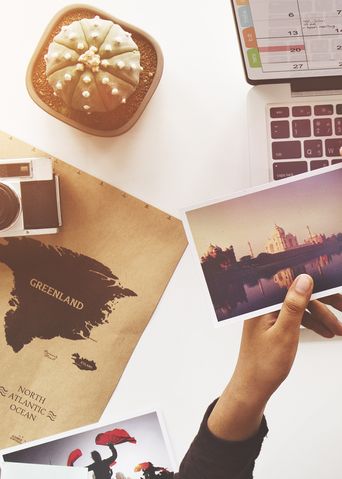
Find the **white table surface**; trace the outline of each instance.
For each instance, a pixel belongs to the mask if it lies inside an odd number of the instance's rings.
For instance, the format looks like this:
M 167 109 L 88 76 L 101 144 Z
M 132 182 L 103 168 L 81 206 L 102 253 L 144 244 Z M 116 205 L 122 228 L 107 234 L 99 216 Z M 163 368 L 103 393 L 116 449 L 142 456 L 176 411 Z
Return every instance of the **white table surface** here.
M 0 22 L 0 128 L 176 216 L 183 207 L 237 190 L 248 186 L 248 154 L 245 103 L 249 86 L 245 83 L 229 0 L 172 0 L 93 0 L 91 4 L 147 31 L 160 43 L 165 59 L 165 66 L 161 83 L 138 123 L 127 134 L 114 138 L 99 138 L 85 134 L 49 116 L 30 99 L 25 86 L 25 73 L 29 60 L 46 25 L 58 10 L 68 4 L 66 0 L 42 1 L 13 0 L 2 3 Z M 210 307 L 196 273 L 194 255 L 187 249 L 149 325 L 143 335 L 103 415 L 106 422 L 158 406 L 163 413 L 177 463 L 181 460 L 196 431 L 207 404 L 219 394 L 233 370 L 239 346 L 241 323 L 215 329 L 209 317 Z M 341 374 L 342 352 L 340 340 L 325 341 L 304 330 L 302 334 L 298 356 L 291 376 L 271 401 L 267 410 L 270 431 L 254 474 L 257 479 L 333 478 L 340 477 L 342 469 L 340 446 L 342 442 Z

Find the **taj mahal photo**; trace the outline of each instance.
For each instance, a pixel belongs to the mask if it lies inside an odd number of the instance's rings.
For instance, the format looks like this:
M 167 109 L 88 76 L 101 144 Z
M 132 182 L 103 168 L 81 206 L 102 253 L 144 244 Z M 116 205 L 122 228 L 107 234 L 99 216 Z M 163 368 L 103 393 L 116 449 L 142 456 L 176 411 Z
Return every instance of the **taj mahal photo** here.
M 288 289 L 298 274 L 306 273 L 314 278 L 314 293 L 321 297 L 324 292 L 331 294 L 342 287 L 342 218 L 340 202 L 342 187 L 342 167 L 335 170 L 275 186 L 266 186 L 258 191 L 218 202 L 187 211 L 186 215 L 195 248 L 218 322 L 237 317 L 245 318 L 274 309 L 282 303 Z

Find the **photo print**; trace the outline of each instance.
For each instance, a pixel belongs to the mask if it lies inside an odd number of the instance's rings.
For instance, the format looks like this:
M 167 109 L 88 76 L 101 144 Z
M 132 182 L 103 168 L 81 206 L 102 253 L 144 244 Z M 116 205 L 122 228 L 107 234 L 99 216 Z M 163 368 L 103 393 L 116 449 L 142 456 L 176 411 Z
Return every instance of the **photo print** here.
M 224 199 L 185 210 L 185 221 L 190 242 L 198 259 L 215 312 L 216 322 L 237 318 L 246 319 L 279 309 L 293 280 L 302 273 L 310 274 L 314 280 L 314 299 L 341 291 L 342 279 L 342 168 L 340 164 L 317 171 L 254 188 Z
M 16 479 L 20 478 L 31 479 L 46 479 L 47 477 L 50 479 L 91 479 L 88 472 L 80 468 L 76 468 L 72 469 L 67 467 L 46 465 L 38 465 L 6 462 L 8 463 L 2 463 L 0 467 L 1 473 L 0 475 L 1 479 Z
M 168 441 L 158 413 L 152 412 L 104 426 L 91 427 L 83 428 L 82 432 L 72 432 L 56 439 L 50 437 L 46 442 L 38 441 L 30 447 L 18 446 L 14 451 L 3 454 L 4 461 L 14 463 L 35 464 L 61 466 L 67 466 L 77 468 L 86 468 L 93 479 L 134 479 L 154 477 L 162 479 L 174 470 Z

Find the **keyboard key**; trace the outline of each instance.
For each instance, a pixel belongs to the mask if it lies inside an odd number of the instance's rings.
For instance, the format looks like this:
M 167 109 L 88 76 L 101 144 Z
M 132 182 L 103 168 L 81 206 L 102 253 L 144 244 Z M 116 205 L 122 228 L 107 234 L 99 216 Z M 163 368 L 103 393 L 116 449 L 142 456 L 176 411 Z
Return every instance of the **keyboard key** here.
M 307 140 L 305 141 L 304 142 L 304 154 L 306 158 L 315 158 L 322 157 L 323 155 L 323 147 L 322 140 Z
M 324 167 L 329 166 L 329 164 L 328 160 L 318 160 L 314 161 L 311 161 L 310 164 L 310 168 L 311 170 L 315 170 Z
M 275 180 L 278 180 L 293 176 L 302 173 L 309 171 L 308 170 L 307 164 L 304 160 L 299 162 L 289 162 L 273 163 L 273 176 Z
M 270 114 L 271 118 L 284 118 L 289 117 L 289 108 L 287 107 L 272 107 L 274 108 L 270 108 Z
M 286 159 L 294 159 L 301 158 L 301 141 L 284 141 L 282 142 L 272 142 L 272 155 L 273 159 L 279 160 Z
M 294 106 L 292 109 L 292 115 L 295 117 L 311 116 L 312 111 L 311 106 Z
M 342 115 L 342 104 L 337 104 L 336 107 L 336 112 L 338 115 Z
M 323 118 L 321 119 L 314 119 L 314 136 L 318 137 L 323 136 L 331 136 L 332 134 L 332 120 L 329 118 Z
M 338 135 L 342 135 L 342 117 L 340 118 L 335 118 L 335 134 Z
M 342 163 L 342 158 L 340 159 L 336 159 L 332 160 L 332 164 L 334 164 L 332 165 Z
M 272 121 L 271 124 L 271 135 L 273 139 L 289 138 L 290 134 L 290 130 L 289 123 L 288 121 Z
M 331 115 L 335 112 L 334 111 L 333 105 L 315 105 L 314 108 L 314 114 L 317 116 L 322 116 Z
M 297 138 L 302 137 L 307 137 L 311 136 L 311 125 L 310 120 L 294 120 L 293 122 L 292 120 L 292 125 L 293 137 Z
M 340 155 L 340 149 L 342 146 L 342 139 L 338 138 L 336 139 L 329 139 L 325 141 L 326 155 L 326 156 L 331 157 L 335 156 L 335 157 Z

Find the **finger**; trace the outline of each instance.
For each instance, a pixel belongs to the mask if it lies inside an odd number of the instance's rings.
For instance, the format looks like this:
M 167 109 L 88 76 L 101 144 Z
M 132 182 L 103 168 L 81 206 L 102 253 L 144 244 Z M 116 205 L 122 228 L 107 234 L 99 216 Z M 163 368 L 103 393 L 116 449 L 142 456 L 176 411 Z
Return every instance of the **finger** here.
M 312 313 L 315 321 L 320 323 L 334 335 L 342 336 L 342 324 L 328 307 L 324 304 L 319 301 L 315 300 L 310 302 L 308 306 L 308 310 Z
M 336 294 L 324 298 L 320 298 L 320 301 L 329 305 L 340 311 L 342 311 L 342 295 L 340 294 Z
M 319 335 L 326 338 L 330 338 L 334 337 L 334 334 L 328 329 L 309 312 L 305 312 L 302 320 L 302 324 L 304 327 L 313 331 Z
M 284 332 L 294 332 L 299 334 L 299 328 L 306 308 L 309 302 L 313 288 L 313 280 L 308 274 L 302 274 L 297 277 L 291 286 L 286 296 L 277 321 L 275 325 L 275 328 Z

